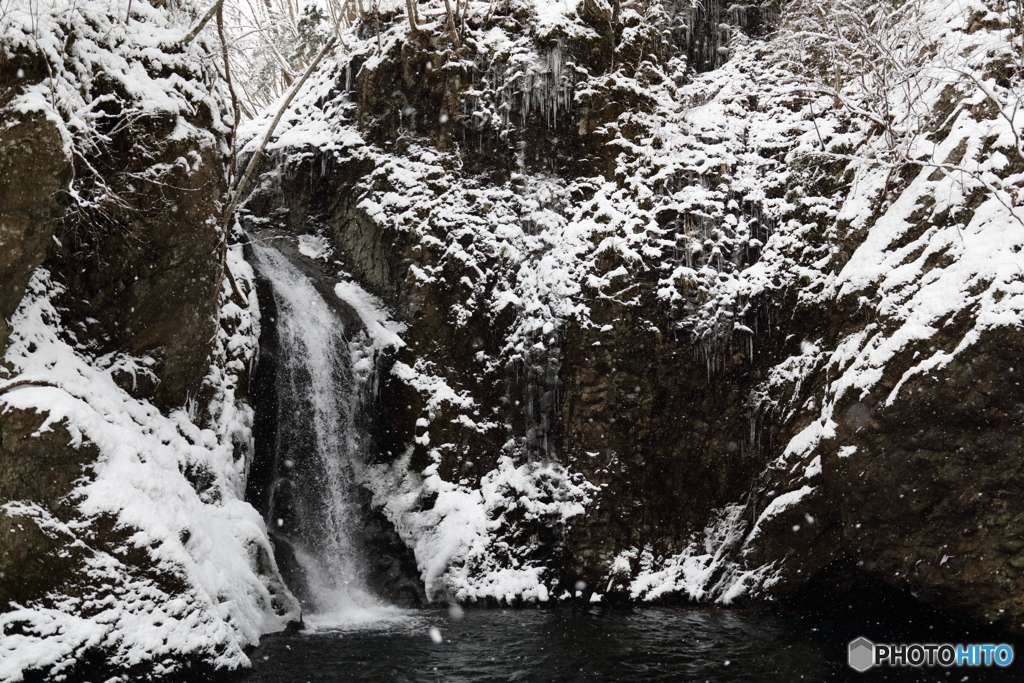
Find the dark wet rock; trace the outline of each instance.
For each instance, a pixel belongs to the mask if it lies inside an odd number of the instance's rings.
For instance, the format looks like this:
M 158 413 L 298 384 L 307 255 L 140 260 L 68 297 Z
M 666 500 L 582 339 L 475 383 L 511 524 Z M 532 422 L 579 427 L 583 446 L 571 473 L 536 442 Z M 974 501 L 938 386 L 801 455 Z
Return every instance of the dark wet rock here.
M 72 438 L 63 424 L 50 424 L 45 431 L 38 431 L 48 419 L 47 415 L 34 412 L 9 409 L 0 413 L 0 502 L 18 501 L 29 506 L 0 509 L 0 532 L 4 541 L 0 548 L 0 605 L 6 606 L 12 601 L 27 602 L 59 590 L 73 579 L 81 558 L 81 549 L 69 548 L 69 533 L 58 525 L 46 523 L 33 513 L 36 504 L 67 521 L 74 516 L 72 500 L 67 499 L 81 478 L 88 476 L 87 468 L 97 457 L 97 449 L 90 444 L 72 445 Z
M 966 356 L 938 371 L 905 382 L 895 402 L 885 405 L 872 396 L 842 404 L 836 434 L 815 452 L 821 459 L 821 474 L 815 491 L 764 527 L 761 538 L 749 544 L 749 563 L 777 562 L 783 569 L 783 580 L 773 590 L 785 595 L 831 563 L 845 560 L 855 567 L 855 571 L 910 594 L 927 603 L 1017 630 L 1024 610 L 1019 598 L 1024 582 L 1020 572 L 1024 510 L 1018 494 L 1024 484 L 1020 470 L 1022 392 L 1014 379 L 1024 343 L 1024 334 L 1005 331 L 985 335 Z M 782 489 L 792 485 L 784 475 L 766 478 L 765 485 Z
M 743 497 L 763 465 L 759 440 L 766 428 L 753 413 L 749 396 L 758 376 L 741 351 L 725 367 L 711 375 L 706 360 L 693 353 L 692 340 L 685 335 L 667 335 L 647 321 L 658 316 L 658 310 L 605 304 L 594 309 L 594 320 L 612 327 L 607 332 L 572 327 L 566 335 L 559 416 L 564 435 L 559 449 L 575 471 L 585 472 L 588 480 L 601 486 L 589 515 L 574 523 L 569 547 L 580 578 L 591 584 L 600 581 L 612 559 L 625 549 L 647 545 L 666 555 L 682 551 L 689 536 L 704 529 L 712 511 Z M 594 557 L 579 561 L 585 548 L 594 551 Z
M 68 290 L 61 303 L 75 320 L 91 322 L 78 333 L 79 342 L 93 347 L 98 355 L 116 350 L 153 358 L 156 383 L 132 386 L 132 394 L 151 399 L 164 409 L 182 406 L 189 397 L 197 395 L 210 363 L 211 340 L 215 337 L 219 286 L 224 273 L 221 258 L 225 238 L 216 218 L 220 198 L 225 190 L 222 169 L 223 159 L 211 140 L 198 136 L 173 139 L 174 117 L 133 125 L 126 125 L 108 163 L 126 170 L 110 179 L 114 191 L 122 191 L 133 203 L 111 224 L 96 222 L 66 226 L 65 244 L 47 264 Z M 155 164 L 170 167 L 157 184 L 140 183 L 131 179 Z M 189 157 L 195 162 L 191 169 L 181 161 Z
M 11 95 L 28 80 L 22 69 L 22 78 L 16 77 L 17 68 L 7 66 L 0 68 L 0 87 L 8 94 L 0 99 L 0 119 L 4 124 L 0 137 L 0 224 L 0 353 L 4 349 L 8 333 L 8 321 L 22 299 L 30 276 L 54 247 L 53 241 L 64 206 L 62 195 L 71 179 L 72 167 L 63 150 L 63 143 L 57 126 L 40 114 L 25 114 L 14 111 L 8 105 Z

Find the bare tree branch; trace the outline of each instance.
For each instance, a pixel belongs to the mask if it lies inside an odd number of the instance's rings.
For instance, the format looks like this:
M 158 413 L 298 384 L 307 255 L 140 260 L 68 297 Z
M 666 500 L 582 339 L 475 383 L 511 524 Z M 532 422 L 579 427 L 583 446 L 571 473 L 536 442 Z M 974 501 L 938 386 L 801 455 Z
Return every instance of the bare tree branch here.
M 233 84 L 227 40 L 225 35 L 223 13 L 223 2 L 220 2 L 217 13 L 217 24 L 220 41 L 225 73 L 225 78 L 231 98 L 233 109 L 233 115 L 231 131 L 231 154 L 228 183 L 229 187 L 236 177 L 237 171 L 237 156 L 236 152 L 237 130 L 241 113 L 238 98 Z
M 3 394 L 20 387 L 25 387 L 29 386 L 34 387 L 43 387 L 56 388 L 61 389 L 60 385 L 53 382 L 42 380 L 22 379 L 24 380 L 16 380 L 4 385 L 0 385 L 0 394 Z
M 224 214 L 224 224 L 226 229 L 239 201 L 249 182 L 276 127 L 291 103 L 295 96 L 325 56 L 335 45 L 337 41 L 336 36 L 331 36 L 327 41 L 318 55 L 308 67 L 298 82 L 293 85 L 290 92 L 278 110 L 273 120 L 267 130 L 261 143 L 251 158 L 243 174 L 231 192 L 229 201 Z
M 202 18 L 176 46 L 177 48 L 182 49 L 192 42 L 203 29 L 208 22 L 216 15 L 220 12 L 223 5 L 224 0 L 217 0 Z
M 227 278 L 233 297 L 239 305 L 246 306 L 246 299 L 239 289 L 227 262 L 228 237 L 231 231 L 231 220 L 243 193 L 247 187 L 276 128 L 295 96 L 325 56 L 336 45 L 337 37 L 332 35 L 327 41 L 318 55 L 308 67 L 299 81 L 294 84 L 289 94 L 279 108 L 260 144 L 249 161 L 244 173 L 230 192 L 228 201 L 222 217 L 223 239 L 221 245 L 221 268 L 222 276 Z
M 449 0 L 444 0 L 447 14 L 447 29 L 452 41 L 457 46 L 461 45 L 456 24 L 457 18 L 454 14 Z

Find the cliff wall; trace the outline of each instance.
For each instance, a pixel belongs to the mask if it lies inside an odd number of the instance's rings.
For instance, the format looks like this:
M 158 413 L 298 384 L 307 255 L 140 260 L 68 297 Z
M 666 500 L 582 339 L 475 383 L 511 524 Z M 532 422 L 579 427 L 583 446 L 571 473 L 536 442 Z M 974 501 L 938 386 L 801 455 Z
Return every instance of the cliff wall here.
M 0 23 L 0 398 L 0 680 L 105 679 L 124 675 L 134 680 L 215 677 L 248 665 L 244 649 L 299 614 L 277 571 L 262 518 L 242 500 L 252 447 L 252 411 L 246 399 L 260 322 L 251 270 L 228 240 L 220 214 L 230 158 L 232 121 L 218 64 L 219 46 L 183 39 L 201 15 L 188 6 L 109 2 L 67 3 L 55 0 L 4 7 Z
M 416 557 L 428 595 L 438 600 L 543 601 L 551 598 L 721 601 L 783 598 L 825 571 L 841 586 L 876 580 L 976 618 L 1017 627 L 1016 424 L 1020 402 L 1012 369 L 1020 337 L 1020 121 L 1015 113 L 1019 16 L 1004 6 L 790 5 L 780 16 L 753 6 L 703 33 L 696 29 L 721 7 L 682 11 L 672 3 L 588 2 L 558 12 L 521 2 L 496 3 L 491 12 L 468 12 L 454 35 L 438 12 L 412 32 L 401 15 L 354 35 L 344 56 L 318 74 L 270 145 L 274 156 L 248 205 L 246 221 L 328 241 L 323 268 L 378 295 L 408 327 L 404 346 L 380 362 L 376 455 L 365 481 Z M 839 34 L 826 36 L 811 29 L 827 14 Z

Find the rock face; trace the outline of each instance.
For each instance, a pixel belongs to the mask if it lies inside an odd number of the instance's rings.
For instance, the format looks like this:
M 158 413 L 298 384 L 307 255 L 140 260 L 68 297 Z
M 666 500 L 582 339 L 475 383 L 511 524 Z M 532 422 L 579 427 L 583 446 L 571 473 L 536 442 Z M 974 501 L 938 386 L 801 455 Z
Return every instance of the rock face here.
M 620 125 L 640 137 L 658 115 L 655 83 L 674 90 L 673 78 L 685 79 L 686 54 L 702 71 L 722 62 L 724 27 L 708 34 L 683 31 L 668 38 L 645 26 L 682 26 L 694 12 L 671 6 L 582 4 L 553 25 L 539 25 L 529 11 L 504 7 L 487 19 L 470 17 L 464 46 L 456 50 L 428 32 L 407 37 L 400 23 L 388 31 L 384 59 L 357 52 L 339 71 L 330 103 L 314 106 L 311 115 L 342 137 L 358 130 L 361 137 L 327 151 L 307 146 L 300 130 L 286 131 L 274 145 L 282 165 L 270 171 L 245 208 L 255 229 L 270 224 L 294 234 L 320 234 L 335 248 L 329 262 L 389 304 L 408 328 L 405 347 L 381 361 L 374 450 L 382 475 L 367 482 L 410 546 L 443 544 L 462 567 L 448 573 L 447 559 L 419 558 L 429 595 L 436 599 L 505 599 L 563 591 L 580 580 L 602 585 L 618 552 L 651 543 L 661 553 L 678 554 L 714 511 L 744 496 L 763 465 L 758 426 L 749 406 L 758 375 L 746 338 L 723 365 L 709 360 L 710 345 L 679 329 L 677 313 L 650 294 L 660 279 L 656 272 L 592 282 L 634 261 L 602 240 L 600 224 L 622 224 L 615 168 Z M 450 495 L 475 495 L 494 524 L 478 531 L 487 550 L 467 560 L 457 539 L 421 537 L 418 531 Z M 393 509 L 396 470 L 426 474 L 420 498 L 412 509 Z M 668 208 L 656 214 L 687 252 L 693 247 L 683 224 L 709 232 L 711 222 Z M 733 268 L 749 264 L 756 251 L 747 245 L 725 256 Z M 493 576 L 521 570 L 518 594 Z M 642 297 L 617 301 L 615 292 L 645 288 Z M 530 506 L 515 499 L 525 488 L 541 498 Z M 587 224 L 582 239 L 567 237 L 574 222 Z M 537 485 L 548 473 L 562 483 L 553 490 Z M 526 55 L 534 66 L 520 74 L 512 67 Z M 506 36 L 494 46 L 480 38 L 487 33 Z M 754 226 L 747 238 L 766 237 L 765 226 Z
M 165 409 L 180 407 L 196 392 L 208 370 L 211 342 L 217 331 L 218 296 L 224 272 L 225 237 L 217 219 L 218 200 L 224 194 L 223 159 L 214 139 L 187 137 L 175 139 L 176 116 L 151 117 L 142 125 L 125 127 L 109 152 L 111 167 L 126 169 L 109 180 L 110 190 L 131 198 L 124 216 L 114 216 L 109 225 L 97 220 L 71 227 L 51 267 L 69 291 L 62 304 L 76 320 L 90 320 L 83 336 L 95 342 L 100 353 L 117 351 L 154 358 L 152 369 L 156 381 L 151 385 L 136 385 L 131 391 Z M 169 169 L 139 188 L 132 186 L 153 167 Z M 168 141 L 154 146 L 152 140 Z
M 757 6 L 738 13 L 729 29 L 722 6 L 684 12 L 671 3 L 586 2 L 562 12 L 540 12 L 527 3 L 498 3 L 490 14 L 468 14 L 457 43 L 435 23 L 411 35 L 400 15 L 373 35 L 354 36 L 350 55 L 295 101 L 303 116 L 279 129 L 261 185 L 245 206 L 250 224 L 325 239 L 333 249 L 323 267 L 379 296 L 408 327 L 398 352 L 380 359 L 375 458 L 364 483 L 416 556 L 429 598 L 437 600 L 541 601 L 576 589 L 635 600 L 776 600 L 824 572 L 845 572 L 843 581 L 878 580 L 951 610 L 1018 629 L 1021 622 L 1018 504 L 1020 298 L 1020 143 L 1008 122 L 1018 77 L 1003 64 L 1020 39 L 1007 19 L 979 19 L 987 10 L 922 7 L 885 21 L 896 28 L 881 38 L 845 9 L 794 5 L 777 18 Z M 872 72 L 879 90 L 862 91 L 853 72 L 823 73 L 823 62 L 852 64 L 891 43 L 904 73 L 918 74 L 920 97 L 904 99 L 890 73 Z M 825 44 L 813 31 L 816 11 L 834 11 L 859 29 Z M 949 87 L 944 77 L 967 72 L 994 79 L 985 88 L 970 79 Z M 780 30 L 769 40 L 757 39 L 767 22 Z M 937 47 L 956 43 L 959 57 Z
M 565 429 L 561 448 L 572 470 L 584 473 L 589 481 L 601 487 L 594 510 L 572 537 L 569 550 L 577 575 L 592 585 L 608 584 L 607 567 L 625 548 L 649 546 L 661 554 L 682 552 L 690 535 L 704 530 L 710 513 L 746 496 L 751 482 L 763 469 L 759 438 L 769 426 L 758 420 L 749 402 L 756 375 L 743 351 L 737 351 L 724 367 L 709 373 L 706 360 L 689 348 L 693 340 L 684 335 L 670 336 L 649 324 L 653 311 L 610 304 L 592 307 L 592 321 L 611 330 L 572 329 L 567 335 L 560 417 Z M 589 550 L 597 562 L 581 561 Z
M 6 9 L 0 39 L 0 304 L 0 525 L 0 680 L 51 680 L 55 675 L 82 679 L 216 677 L 249 664 L 243 649 L 298 615 L 298 605 L 280 578 L 261 517 L 242 500 L 252 445 L 248 384 L 258 333 L 258 313 L 251 272 L 237 247 L 229 249 L 220 217 L 231 123 L 214 57 L 221 54 L 201 36 L 189 45 L 177 44 L 198 17 L 187 8 L 136 2 L 127 18 L 122 2 L 68 3 L 57 0 Z
M 987 333 L 972 349 L 969 358 L 903 384 L 900 400 L 888 405 L 872 397 L 839 403 L 836 435 L 814 453 L 821 458 L 821 480 L 812 493 L 766 525 L 761 540 L 750 543 L 751 562 L 775 561 L 788 569 L 787 574 L 817 572 L 831 562 L 851 558 L 863 572 L 913 593 L 925 602 L 962 609 L 980 620 L 1005 623 L 1020 613 L 1020 527 L 1023 511 L 1014 501 L 1019 457 L 1021 400 L 1019 384 L 1013 379 L 1022 342 L 1020 332 Z M 794 525 L 809 537 L 787 543 L 785 557 L 774 539 L 794 536 Z M 802 578 L 786 576 L 789 583 L 799 585 Z
M 9 332 L 8 321 L 20 302 L 31 274 L 42 262 L 51 248 L 56 225 L 62 213 L 61 191 L 66 189 L 72 174 L 72 167 L 62 150 L 63 145 L 57 126 L 40 115 L 15 113 L 9 106 L 18 81 L 27 79 L 24 67 L 8 64 L 0 73 L 0 83 L 8 95 L 0 101 L 6 126 L 0 137 L 0 195 L 4 197 L 0 212 L 0 350 L 4 349 Z
M 0 427 L 2 438 L 0 455 L 0 497 L 5 501 L 34 501 L 67 521 L 75 516 L 65 499 L 73 490 L 75 481 L 83 474 L 86 465 L 98 457 L 94 447 L 75 448 L 69 445 L 72 439 L 67 430 L 60 426 L 39 436 L 32 436 L 45 421 L 42 415 L 28 411 L 11 411 L 6 413 Z M 7 540 L 0 552 L 0 603 L 6 605 L 13 601 L 26 602 L 40 599 L 57 586 L 61 586 L 79 565 L 75 554 L 62 553 L 66 540 L 55 536 L 44 521 L 24 511 L 8 509 L 0 515 L 0 526 Z

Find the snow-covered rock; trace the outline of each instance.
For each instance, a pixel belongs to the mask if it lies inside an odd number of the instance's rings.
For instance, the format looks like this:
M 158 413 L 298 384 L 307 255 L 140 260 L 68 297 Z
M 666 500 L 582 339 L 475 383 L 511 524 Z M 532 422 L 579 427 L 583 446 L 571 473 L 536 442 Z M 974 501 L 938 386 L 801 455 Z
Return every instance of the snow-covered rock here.
M 1018 619 L 1015 541 L 1016 383 L 1008 380 L 1020 340 L 1021 205 L 1020 16 L 1002 5 L 921 2 L 893 9 L 874 3 L 794 3 L 778 18 L 753 6 L 709 32 L 676 30 L 727 13 L 714 2 L 692 11 L 667 2 L 537 3 L 470 3 L 455 41 L 437 4 L 413 34 L 400 13 L 376 31 L 346 34 L 344 51 L 312 78 L 269 144 L 274 156 L 248 206 L 252 222 L 330 239 L 339 268 L 388 303 L 407 329 L 395 361 L 381 365 L 377 466 L 366 482 L 416 554 L 433 597 L 517 601 L 542 584 L 549 595 L 575 594 L 577 582 L 636 599 L 736 600 L 784 595 L 828 567 L 939 597 L 940 604 L 984 618 Z M 489 486 L 510 471 L 558 466 L 563 513 L 540 527 L 499 524 Z M 974 539 L 957 545 L 967 564 L 963 572 L 926 572 L 931 556 L 968 532 Z M 753 34 L 766 16 L 780 29 L 766 39 Z M 250 151 L 268 122 L 253 123 Z M 467 537 L 445 532 L 458 521 Z
M 260 325 L 251 271 L 239 247 L 229 248 L 218 206 L 225 188 L 232 122 L 217 64 L 219 49 L 204 36 L 182 43 L 200 11 L 182 4 L 44 1 L 7 6 L 0 15 L 3 97 L 0 115 L 3 198 L 0 269 L 3 275 L 0 344 L 0 680 L 129 680 L 223 674 L 249 665 L 245 649 L 298 616 L 297 605 L 279 577 L 262 518 L 244 499 L 254 417 L 246 393 Z

